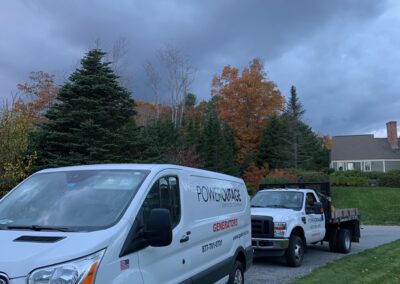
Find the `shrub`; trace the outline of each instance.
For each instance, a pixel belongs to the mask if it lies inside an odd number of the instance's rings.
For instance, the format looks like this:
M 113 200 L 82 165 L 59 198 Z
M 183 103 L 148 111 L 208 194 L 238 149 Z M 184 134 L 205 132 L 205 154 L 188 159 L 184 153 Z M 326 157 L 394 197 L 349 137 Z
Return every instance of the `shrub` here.
M 378 182 L 379 186 L 390 187 L 400 187 L 400 171 L 398 170 L 394 170 L 387 173 L 380 175 Z
M 306 182 L 320 182 L 329 181 L 329 175 L 326 175 L 328 174 L 322 172 L 306 171 L 299 171 L 297 175 L 297 181 Z
M 302 182 L 323 182 L 329 180 L 329 176 L 325 173 L 321 172 L 309 171 L 303 171 L 295 169 L 277 169 L 272 171 L 268 176 L 262 178 L 261 183 L 279 183 Z
M 330 184 L 333 186 L 356 186 L 354 187 L 363 186 L 368 186 L 369 184 L 369 180 L 367 177 L 357 176 L 336 175 L 335 175 L 331 175 L 330 178 Z

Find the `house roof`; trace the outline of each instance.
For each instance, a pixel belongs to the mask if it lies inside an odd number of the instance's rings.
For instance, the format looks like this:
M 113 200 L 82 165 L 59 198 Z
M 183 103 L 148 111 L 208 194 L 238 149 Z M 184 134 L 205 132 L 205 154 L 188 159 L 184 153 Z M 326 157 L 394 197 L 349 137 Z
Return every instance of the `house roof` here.
M 357 160 L 380 159 L 400 159 L 400 150 L 393 150 L 388 142 L 387 138 L 376 138 L 372 135 L 359 135 L 337 136 L 332 136 L 332 142 L 331 161 L 342 160 Z

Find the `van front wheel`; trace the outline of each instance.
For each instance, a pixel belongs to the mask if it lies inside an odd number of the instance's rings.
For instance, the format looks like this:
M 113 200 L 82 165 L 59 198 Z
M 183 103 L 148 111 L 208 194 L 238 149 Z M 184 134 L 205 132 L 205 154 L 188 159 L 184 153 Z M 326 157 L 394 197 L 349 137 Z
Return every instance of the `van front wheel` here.
M 229 284 L 244 284 L 244 271 L 242 263 L 240 261 L 236 261 L 234 267 L 229 276 Z

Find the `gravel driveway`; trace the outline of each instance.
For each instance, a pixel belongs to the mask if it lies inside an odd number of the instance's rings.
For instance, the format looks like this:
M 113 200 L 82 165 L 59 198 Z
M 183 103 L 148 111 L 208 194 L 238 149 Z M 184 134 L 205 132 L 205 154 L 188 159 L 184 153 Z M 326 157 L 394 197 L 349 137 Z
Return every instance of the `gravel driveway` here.
M 295 268 L 286 267 L 284 259 L 271 258 L 255 259 L 253 265 L 245 275 L 246 283 L 278 283 L 282 284 L 287 283 L 291 283 L 296 279 L 301 277 L 307 274 L 316 268 L 322 266 L 331 261 L 346 256 L 345 254 L 333 253 L 329 252 L 328 244 L 324 242 L 324 245 L 315 245 L 310 247 L 305 255 L 302 266 Z M 360 243 L 353 243 L 352 246 L 351 254 L 357 253 L 367 249 L 371 248 L 400 239 L 400 226 L 362 226 Z

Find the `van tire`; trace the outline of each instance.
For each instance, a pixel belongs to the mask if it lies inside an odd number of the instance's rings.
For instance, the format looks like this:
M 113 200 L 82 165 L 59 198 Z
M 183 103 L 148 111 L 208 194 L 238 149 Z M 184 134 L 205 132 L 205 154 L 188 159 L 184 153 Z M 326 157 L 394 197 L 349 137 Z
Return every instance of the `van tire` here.
M 231 284 L 244 284 L 244 272 L 243 265 L 240 261 L 236 260 L 233 269 L 230 274 L 228 283 Z
M 335 227 L 335 229 L 331 231 L 329 239 L 329 247 L 331 252 L 338 252 L 338 231 Z
M 349 230 L 347 229 L 340 229 L 338 232 L 337 244 L 338 252 L 346 254 L 350 252 L 351 248 L 351 234 Z
M 291 267 L 297 267 L 301 265 L 304 257 L 304 245 L 303 241 L 301 237 L 297 235 L 291 235 L 289 241 L 289 245 L 285 253 L 287 265 Z

